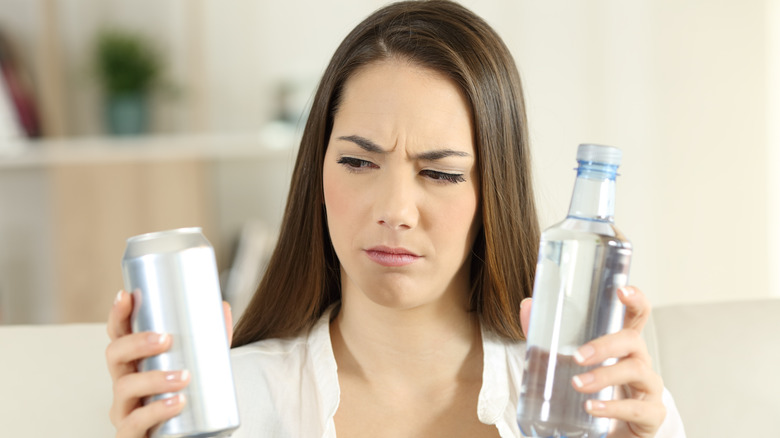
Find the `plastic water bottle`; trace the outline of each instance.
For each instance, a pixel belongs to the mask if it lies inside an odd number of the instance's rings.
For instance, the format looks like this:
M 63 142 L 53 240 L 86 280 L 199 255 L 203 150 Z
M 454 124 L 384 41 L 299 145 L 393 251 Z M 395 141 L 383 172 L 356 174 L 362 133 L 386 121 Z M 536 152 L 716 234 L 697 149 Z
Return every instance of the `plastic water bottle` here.
M 517 422 L 523 434 L 532 437 L 546 437 L 589 438 L 606 436 L 610 425 L 610 419 L 592 417 L 583 408 L 587 399 L 611 400 L 615 388 L 607 388 L 595 394 L 578 393 L 572 385 L 572 377 L 596 367 L 581 367 L 574 361 L 574 353 L 584 343 L 622 328 L 625 309 L 617 295 L 617 289 L 627 284 L 632 248 L 630 243 L 614 225 L 615 182 L 622 155 L 618 148 L 583 143 L 577 150 L 577 177 L 568 214 L 564 220 L 544 231 L 541 239 L 533 293 L 533 299 L 520 399 L 518 403 Z M 599 366 L 609 365 L 617 361 L 611 358 Z

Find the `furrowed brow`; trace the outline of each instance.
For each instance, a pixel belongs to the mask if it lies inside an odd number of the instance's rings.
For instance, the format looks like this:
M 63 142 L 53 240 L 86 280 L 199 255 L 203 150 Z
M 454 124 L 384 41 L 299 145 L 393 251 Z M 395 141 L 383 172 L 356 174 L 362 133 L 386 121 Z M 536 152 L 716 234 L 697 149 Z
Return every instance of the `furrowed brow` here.
M 425 161 L 432 161 L 439 160 L 445 158 L 454 156 L 459 157 L 470 157 L 470 154 L 462 151 L 458 151 L 450 149 L 444 149 L 440 150 L 434 150 L 420 153 L 416 155 L 417 159 Z
M 423 152 L 414 156 L 413 158 L 425 161 L 434 161 L 454 156 L 459 157 L 469 157 L 472 155 L 466 152 L 449 149 L 441 149 L 439 150 L 435 150 Z M 385 154 L 388 152 L 372 141 L 363 137 L 355 135 L 337 137 L 339 138 L 337 139 L 352 142 L 364 150 L 371 153 Z
M 356 135 L 351 135 L 349 136 L 344 136 L 338 137 L 339 140 L 343 140 L 351 142 L 368 152 L 383 154 L 387 152 L 370 140 Z

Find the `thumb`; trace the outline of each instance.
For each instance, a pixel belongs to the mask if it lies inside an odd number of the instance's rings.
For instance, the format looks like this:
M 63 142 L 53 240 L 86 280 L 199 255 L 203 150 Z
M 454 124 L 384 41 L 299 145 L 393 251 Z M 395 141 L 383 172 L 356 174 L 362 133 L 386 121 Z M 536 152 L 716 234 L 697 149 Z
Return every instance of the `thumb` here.
M 521 327 L 524 334 L 527 339 L 528 335 L 528 330 L 529 326 L 532 303 L 532 298 L 526 298 L 521 301 L 520 307 L 521 305 L 520 313 Z
M 224 316 L 226 327 L 227 336 L 229 345 L 232 345 L 233 325 L 232 311 L 229 303 L 225 301 L 222 302 L 223 308 Z

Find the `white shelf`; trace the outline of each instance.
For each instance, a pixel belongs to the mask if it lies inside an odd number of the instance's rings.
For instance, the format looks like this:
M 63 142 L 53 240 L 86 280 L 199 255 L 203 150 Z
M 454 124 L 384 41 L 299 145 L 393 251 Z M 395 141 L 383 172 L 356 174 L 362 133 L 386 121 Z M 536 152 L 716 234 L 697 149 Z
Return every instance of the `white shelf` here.
M 210 160 L 244 158 L 282 157 L 286 156 L 291 158 L 298 143 L 298 138 L 291 130 L 287 132 L 279 130 L 237 134 L 165 135 L 130 137 L 99 137 L 64 139 L 28 140 L 0 140 L 0 169 L 40 167 L 74 164 L 90 164 L 145 161 L 190 160 Z

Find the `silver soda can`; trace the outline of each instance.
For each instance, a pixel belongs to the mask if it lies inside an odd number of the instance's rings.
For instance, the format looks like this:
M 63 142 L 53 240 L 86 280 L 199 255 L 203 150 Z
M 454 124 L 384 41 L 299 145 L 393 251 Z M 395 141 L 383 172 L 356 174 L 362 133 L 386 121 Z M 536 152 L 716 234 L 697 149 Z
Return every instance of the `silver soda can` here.
M 172 339 L 171 349 L 162 354 L 144 359 L 139 364 L 139 371 L 159 370 L 170 371 L 187 369 L 192 377 L 189 384 L 182 392 L 186 398 L 185 407 L 179 415 L 163 423 L 151 431 L 151 438 L 176 437 L 227 437 L 239 426 L 238 410 L 230 360 L 229 349 L 214 250 L 199 228 L 184 228 L 174 230 L 145 234 L 129 238 L 122 262 L 125 289 L 133 293 L 134 307 L 131 319 L 133 333 L 149 331 L 171 334 Z M 175 395 L 175 393 L 165 393 L 146 398 L 145 404 Z

